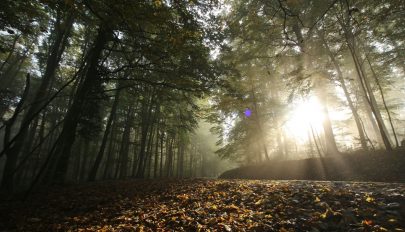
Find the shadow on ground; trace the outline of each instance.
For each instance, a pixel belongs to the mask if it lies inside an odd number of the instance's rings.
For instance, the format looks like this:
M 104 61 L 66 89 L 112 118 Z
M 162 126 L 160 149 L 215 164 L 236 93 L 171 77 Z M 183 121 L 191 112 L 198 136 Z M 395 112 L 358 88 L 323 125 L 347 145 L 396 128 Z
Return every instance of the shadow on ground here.
M 263 179 L 286 180 L 300 179 L 303 180 L 324 180 L 347 181 L 370 181 L 393 182 L 405 182 L 405 150 L 397 150 L 392 152 L 381 151 L 367 152 L 361 151 L 349 154 L 340 154 L 334 157 L 312 158 L 301 160 L 279 161 L 271 161 L 266 164 L 245 166 L 227 171 L 220 175 L 220 178 L 229 179 Z

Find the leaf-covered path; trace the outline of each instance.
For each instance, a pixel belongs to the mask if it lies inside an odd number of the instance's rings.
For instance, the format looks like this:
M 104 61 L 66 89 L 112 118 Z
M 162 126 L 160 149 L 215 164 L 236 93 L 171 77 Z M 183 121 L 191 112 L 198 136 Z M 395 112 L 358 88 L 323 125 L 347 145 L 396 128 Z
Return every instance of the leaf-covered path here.
M 157 180 L 106 182 L 70 187 L 63 187 L 38 193 L 28 199 L 25 203 L 16 201 L 0 201 L 0 230 L 35 231 L 315 231 L 405 231 L 405 184 L 337 182 L 289 181 L 212 180 L 195 179 L 193 180 Z

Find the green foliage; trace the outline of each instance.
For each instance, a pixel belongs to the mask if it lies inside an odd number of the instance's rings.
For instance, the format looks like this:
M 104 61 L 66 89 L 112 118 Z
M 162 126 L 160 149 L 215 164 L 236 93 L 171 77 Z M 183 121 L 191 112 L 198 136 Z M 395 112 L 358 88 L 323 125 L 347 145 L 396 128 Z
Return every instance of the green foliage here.
M 364 108 L 367 103 L 361 96 L 359 83 L 356 79 L 353 63 L 346 40 L 343 21 L 349 19 L 355 38 L 355 49 L 361 53 L 364 71 L 372 85 L 375 93 L 379 96 L 377 84 L 373 79 L 375 74 L 384 89 L 384 93 L 390 95 L 389 105 L 396 105 L 395 100 L 401 99 L 389 94 L 395 89 L 390 84 L 401 85 L 398 78 L 403 77 L 403 60 L 398 52 L 404 43 L 400 37 L 403 33 L 403 27 L 399 26 L 403 20 L 399 12 L 394 10 L 396 5 L 402 9 L 404 4 L 394 1 L 376 1 L 371 4 L 366 1 L 322 1 L 314 0 L 292 1 L 269 1 L 253 0 L 228 2 L 228 9 L 222 17 L 227 42 L 222 49 L 221 58 L 223 62 L 232 66 L 240 73 L 235 76 L 229 76 L 224 80 L 223 89 L 214 94 L 212 114 L 208 118 L 211 122 L 219 124 L 212 131 L 220 136 L 218 143 L 222 147 L 216 152 L 223 157 L 248 161 L 252 153 L 260 157 L 259 145 L 260 136 L 265 138 L 265 144 L 272 146 L 274 154 L 283 153 L 283 144 L 288 140 L 283 133 L 283 125 L 288 119 L 288 113 L 292 110 L 288 105 L 302 98 L 326 92 L 325 97 L 319 97 L 323 105 L 327 103 L 330 109 L 347 107 L 347 98 L 357 99 L 355 109 L 361 113 L 360 117 L 366 117 L 367 112 Z M 325 49 L 323 38 L 332 50 L 332 54 L 337 60 L 349 91 L 348 95 L 341 97 L 337 92 L 342 86 L 338 74 Z M 247 107 L 253 111 L 253 117 L 247 118 L 242 113 Z M 349 129 L 335 136 L 345 136 L 351 133 Z M 369 135 L 373 133 L 367 124 L 364 129 Z M 369 68 L 365 56 L 374 61 Z M 353 123 L 336 121 L 334 125 Z M 380 109 L 384 109 L 380 98 L 378 98 Z M 259 127 L 266 132 L 261 135 Z M 282 141 L 275 138 L 284 137 Z

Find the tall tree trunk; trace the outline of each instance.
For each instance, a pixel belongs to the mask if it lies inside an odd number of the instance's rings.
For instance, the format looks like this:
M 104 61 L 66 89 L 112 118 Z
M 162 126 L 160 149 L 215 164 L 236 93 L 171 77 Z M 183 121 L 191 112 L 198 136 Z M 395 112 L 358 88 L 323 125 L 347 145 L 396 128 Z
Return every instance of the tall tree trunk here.
M 251 91 L 252 99 L 253 103 L 254 117 L 253 117 L 258 129 L 259 135 L 259 140 L 265 156 L 266 160 L 269 161 L 270 159 L 265 141 L 265 136 L 262 125 L 261 117 L 260 117 L 257 103 L 257 99 L 255 94 L 254 85 L 252 80 L 250 76 L 249 77 L 249 78 L 251 86 Z
M 309 130 L 307 132 L 307 141 L 309 149 L 309 156 L 311 157 L 315 157 L 314 152 L 314 150 L 312 142 L 311 134 Z
M 193 144 L 190 144 L 190 148 L 189 159 L 189 176 L 190 178 L 194 175 L 192 175 L 193 165 L 193 156 L 194 148 Z
M 21 165 L 21 162 L 24 162 L 24 160 L 29 158 L 32 153 L 31 152 L 32 147 L 35 141 L 35 136 L 36 134 L 39 121 L 39 117 L 37 117 L 30 126 L 27 139 L 24 143 L 24 148 L 23 146 L 21 155 L 24 157 L 18 159 L 20 160 L 16 166 L 16 169 Z M 17 172 L 15 170 L 13 171 L 17 174 L 16 178 L 16 182 L 18 185 L 22 177 L 24 180 L 24 176 L 23 173 L 28 175 L 29 166 L 30 168 L 31 164 L 30 162 L 25 169 L 21 172 Z
M 136 177 L 141 178 L 145 177 L 144 176 L 144 172 L 146 163 L 146 156 L 145 152 L 147 145 L 147 139 L 149 128 L 153 122 L 152 121 L 151 119 L 154 102 L 154 98 L 155 97 L 151 96 L 149 101 L 144 100 L 142 104 L 141 121 L 141 134 L 140 143 L 139 160 Z
M 13 147 L 6 153 L 6 160 L 3 172 L 2 180 L 1 185 L 1 189 L 9 192 L 13 191 L 14 173 L 17 163 L 19 157 L 15 154 L 17 147 Z M 10 119 L 5 122 L 6 126 L 5 125 L 4 143 L 3 147 L 8 143 L 11 133 L 12 126 L 14 125 L 18 115 L 20 112 L 28 95 L 30 87 L 30 76 L 31 75 L 27 74 L 26 79 L 26 83 L 25 88 L 20 101 L 16 107 L 14 113 Z
M 102 55 L 102 51 L 112 35 L 112 30 L 104 27 L 105 26 L 100 26 L 97 37 L 96 37 L 93 48 L 89 51 L 90 53 L 87 60 L 88 66 L 83 80 L 77 91 L 71 106 L 66 114 L 62 131 L 57 141 L 57 145 L 55 151 L 51 154 L 53 161 L 50 163 L 45 180 L 52 183 L 60 183 L 64 182 L 65 177 L 69 162 L 71 149 L 75 139 L 76 131 L 81 114 L 82 109 L 85 104 L 86 99 L 93 87 L 98 81 L 98 71 L 97 69 L 99 61 Z
M 147 154 L 146 160 L 147 165 L 144 166 L 144 170 L 143 172 L 147 171 L 146 173 L 146 177 L 149 178 L 150 176 L 151 168 L 152 152 L 154 136 L 155 136 L 154 130 L 154 126 L 152 124 L 150 131 L 151 129 L 148 141 L 147 150 L 146 154 Z
M 159 146 L 160 138 L 161 136 L 159 132 L 160 130 L 159 125 L 160 127 L 159 120 L 159 119 L 157 120 L 156 133 L 155 147 L 154 154 L 154 163 L 153 174 L 153 178 L 157 178 L 158 161 L 159 159 Z
M 184 178 L 184 145 L 185 147 L 183 139 L 179 139 L 178 152 L 178 164 L 177 162 L 178 168 L 178 172 L 177 176 L 180 178 Z
M 317 34 L 319 34 L 323 42 L 323 44 L 329 57 L 337 72 L 338 80 L 340 83 L 343 90 L 350 109 L 353 115 L 355 121 L 359 136 L 361 146 L 364 150 L 368 150 L 366 138 L 364 131 L 364 130 L 360 121 L 360 117 L 358 113 L 356 108 L 355 108 L 349 92 L 348 90 L 339 64 L 329 47 L 324 37 L 324 31 L 321 31 Z
M 130 140 L 130 132 L 131 132 L 133 116 L 132 117 L 133 111 L 133 106 L 130 106 L 127 112 L 124 130 L 122 138 L 120 151 L 119 156 L 119 174 L 119 178 L 122 179 L 127 177 L 128 171 L 128 156 Z
M 164 131 L 162 131 L 162 134 L 160 140 L 160 162 L 159 166 L 160 164 L 159 171 L 159 177 L 162 178 L 163 176 L 163 158 L 164 142 Z M 166 145 L 167 147 L 167 142 Z
M 367 60 L 377 85 L 380 92 L 383 104 L 388 116 L 389 122 L 392 130 L 396 145 L 396 147 L 400 147 L 399 142 L 396 133 L 395 128 L 393 124 L 393 120 L 392 119 L 391 114 L 386 103 L 384 93 L 379 81 L 379 80 L 369 59 L 367 53 L 366 56 L 366 60 Z
M 49 56 L 47 60 L 47 64 L 46 68 L 45 73 L 31 103 L 23 117 L 20 129 L 16 136 L 18 137 L 13 144 L 5 144 L 4 147 L 5 153 L 11 153 L 8 151 L 12 150 L 12 155 L 18 156 L 21 150 L 27 135 L 29 125 L 38 113 L 39 111 L 43 109 L 44 101 L 48 95 L 51 81 L 54 77 L 54 74 L 57 69 L 63 53 L 67 44 L 67 40 L 69 37 L 70 33 L 73 23 L 73 13 L 69 13 L 65 21 L 60 24 L 55 26 L 56 38 Z
M 329 114 L 325 100 L 324 103 L 322 105 L 322 110 L 325 117 L 323 124 L 325 138 L 326 148 L 326 154 L 329 155 L 335 155 L 339 153 L 336 143 L 335 137 L 333 131 L 330 119 Z
M 335 137 L 333 131 L 331 121 L 329 115 L 328 108 L 328 104 L 326 90 L 324 89 L 328 89 L 326 78 L 325 76 L 320 76 L 314 80 L 315 84 L 316 94 L 320 102 L 322 112 L 324 116 L 323 125 L 324 137 L 325 141 L 326 155 L 335 155 L 339 153 L 336 143 Z
M 81 150 L 81 156 L 82 158 L 80 168 L 80 172 L 79 179 L 80 181 L 85 180 L 85 176 L 87 171 L 88 162 L 89 158 L 90 145 L 90 141 L 86 140 L 88 139 L 83 139 L 82 142 L 84 144 Z
M 138 143 L 139 139 L 139 129 L 136 129 L 135 132 L 134 139 L 133 154 L 132 171 L 132 177 L 136 177 L 137 170 L 137 166 L 139 162 L 139 154 L 138 156 L 139 147 L 137 143 Z
M 112 170 L 113 164 L 112 166 L 115 149 L 115 145 L 116 134 L 116 123 L 114 119 L 113 123 L 111 131 L 112 131 L 111 134 L 109 143 L 108 147 L 106 163 L 103 175 L 103 179 L 110 179 L 111 177 Z
M 356 67 L 356 71 L 360 80 L 362 88 L 366 97 L 367 102 L 369 105 L 373 114 L 379 129 L 385 148 L 389 151 L 393 150 L 392 149 L 391 143 L 388 136 L 387 130 L 384 123 L 381 115 L 375 98 L 370 84 L 358 59 L 358 57 L 355 52 L 353 48 L 351 48 L 350 51 L 352 55 L 352 57 Z
M 363 67 L 359 59 L 360 57 L 357 51 L 356 43 L 356 39 L 351 30 L 350 19 L 351 21 L 350 15 L 348 15 L 344 23 L 340 20 L 339 22 L 342 27 L 344 31 L 345 39 L 355 66 L 356 73 L 359 80 L 361 89 L 362 89 L 366 99 L 366 101 L 369 105 L 373 114 L 377 124 L 386 150 L 390 151 L 392 150 L 392 146 L 388 136 L 387 130 L 385 126 L 384 122 L 382 118 L 372 89 Z
M 16 136 L 18 136 L 13 144 L 4 144 L 4 152 L 11 160 L 9 165 L 11 169 L 15 169 L 16 161 L 18 160 L 18 156 L 22 148 L 28 134 L 28 129 L 30 124 L 35 117 L 38 113 L 43 107 L 43 101 L 48 95 L 50 84 L 55 72 L 58 67 L 60 60 L 66 46 L 67 42 L 73 23 L 73 14 L 71 11 L 68 15 L 65 21 L 61 25 L 57 25 L 56 28 L 57 35 L 51 51 L 50 55 L 47 60 L 47 64 L 45 72 L 40 85 L 27 111 L 22 120 L 22 123 L 19 131 Z
M 43 150 L 44 150 L 44 143 L 47 137 L 52 133 L 55 128 L 51 128 L 51 129 L 45 137 L 45 126 L 47 121 L 46 118 L 46 112 L 44 112 L 41 119 L 41 123 L 39 129 L 38 137 L 39 139 L 37 151 L 34 151 L 33 164 L 32 177 L 34 177 L 35 176 L 38 169 L 39 168 Z M 20 164 L 21 166 L 21 161 Z
M 116 112 L 120 96 L 120 90 L 118 87 L 116 93 L 115 97 L 106 126 L 105 132 L 104 132 L 100 148 L 96 157 L 95 163 L 94 164 L 89 174 L 89 181 L 93 181 L 96 179 L 98 170 L 103 157 L 105 152 L 105 150 L 107 143 L 108 137 L 111 129 L 112 123 L 115 117 Z
M 173 135 L 173 137 L 169 139 L 168 148 L 167 146 L 166 160 L 165 164 L 166 168 L 166 177 L 172 177 L 173 166 L 173 146 L 175 139 L 175 135 Z
M 82 157 L 82 153 L 80 151 L 81 146 L 75 146 L 74 153 L 75 153 L 74 157 L 73 168 L 73 173 L 72 180 L 76 182 L 79 182 L 80 180 L 80 166 Z

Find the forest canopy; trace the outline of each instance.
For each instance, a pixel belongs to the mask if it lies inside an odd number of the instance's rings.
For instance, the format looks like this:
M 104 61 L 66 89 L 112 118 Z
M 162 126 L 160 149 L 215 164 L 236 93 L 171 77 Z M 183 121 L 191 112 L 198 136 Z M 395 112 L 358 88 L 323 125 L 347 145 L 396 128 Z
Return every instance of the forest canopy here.
M 219 125 L 213 131 L 221 135 L 219 143 L 221 147 L 217 152 L 220 156 L 236 159 L 244 163 L 259 163 L 264 160 L 277 159 L 292 159 L 321 156 L 332 156 L 346 151 L 385 149 L 389 151 L 399 146 L 404 134 L 404 105 L 402 99 L 404 92 L 404 17 L 404 1 L 319 1 L 281 0 L 267 1 L 254 0 L 250 1 L 227 1 L 222 23 L 226 37 L 226 47 L 221 54 L 221 61 L 237 69 L 240 75 L 227 79 L 227 87 L 213 96 L 213 110 L 211 120 Z

